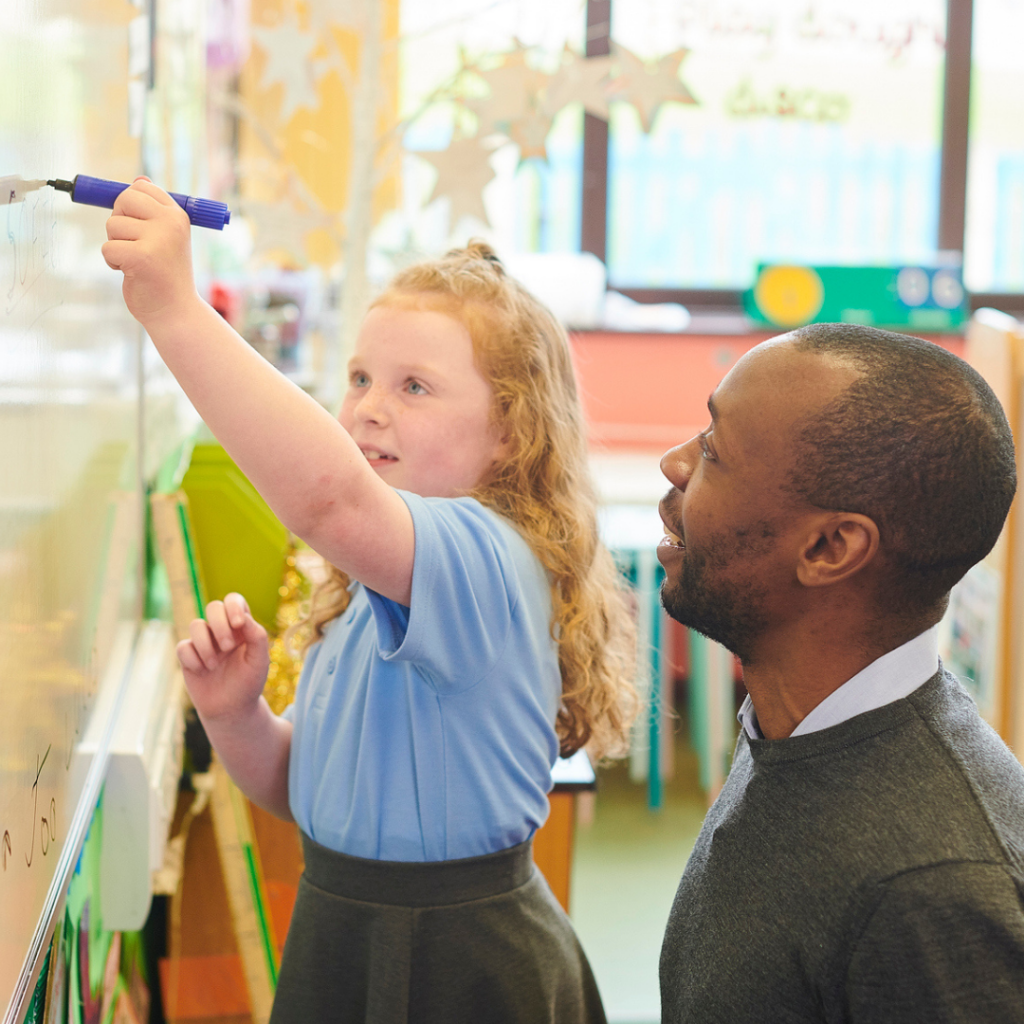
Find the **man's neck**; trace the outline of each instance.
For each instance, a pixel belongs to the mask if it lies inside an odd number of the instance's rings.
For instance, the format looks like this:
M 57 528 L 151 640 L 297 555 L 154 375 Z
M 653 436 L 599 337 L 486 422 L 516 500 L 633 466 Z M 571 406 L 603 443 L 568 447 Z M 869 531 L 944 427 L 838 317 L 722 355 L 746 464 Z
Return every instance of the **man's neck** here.
M 743 679 L 757 715 L 757 725 L 765 739 L 782 739 L 790 736 L 804 718 L 827 697 L 877 659 L 900 646 L 928 627 L 926 623 L 916 628 L 906 636 L 869 648 L 857 644 L 837 642 L 836 637 L 816 643 L 765 643 L 753 658 L 743 663 Z

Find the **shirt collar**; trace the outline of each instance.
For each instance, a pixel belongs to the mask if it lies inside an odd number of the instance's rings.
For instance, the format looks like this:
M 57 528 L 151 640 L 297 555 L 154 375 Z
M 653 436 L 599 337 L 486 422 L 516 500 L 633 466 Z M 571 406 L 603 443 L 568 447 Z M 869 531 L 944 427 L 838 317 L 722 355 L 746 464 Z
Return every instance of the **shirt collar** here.
M 835 690 L 813 709 L 794 729 L 792 736 L 808 734 L 839 724 L 855 716 L 886 705 L 907 696 L 938 672 L 938 626 L 933 626 L 911 640 L 879 657 Z M 736 716 L 749 738 L 762 739 L 754 707 L 748 694 Z

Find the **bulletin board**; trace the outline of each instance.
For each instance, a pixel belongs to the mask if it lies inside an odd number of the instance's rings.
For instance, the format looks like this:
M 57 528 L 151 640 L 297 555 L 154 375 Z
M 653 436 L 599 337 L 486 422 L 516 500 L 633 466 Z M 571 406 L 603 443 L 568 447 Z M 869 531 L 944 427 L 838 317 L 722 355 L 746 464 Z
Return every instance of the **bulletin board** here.
M 976 701 L 983 717 L 995 728 L 1020 758 L 1024 758 L 1024 734 L 1020 686 L 1023 646 L 1019 627 L 1024 589 L 1024 576 L 1018 495 L 993 550 L 954 587 L 940 633 L 940 652 L 944 661 L 961 680 Z M 978 309 L 967 326 L 964 358 L 987 380 L 1003 408 L 1014 434 L 1019 476 L 1024 433 L 1021 423 L 1024 335 L 1020 324 L 1008 314 L 989 308 Z
M 82 780 L 72 778 L 72 754 L 88 723 L 103 674 L 126 669 L 116 659 L 141 618 L 143 506 L 140 482 L 140 332 L 124 308 L 118 279 L 101 260 L 104 212 L 70 203 L 68 195 L 32 183 L 88 173 L 124 181 L 137 173 L 150 22 L 141 8 L 127 0 L 5 0 L 0 45 L 0 330 L 0 732 L 0 1011 L 8 1021 L 33 970 L 84 840 L 95 804 L 84 806 Z

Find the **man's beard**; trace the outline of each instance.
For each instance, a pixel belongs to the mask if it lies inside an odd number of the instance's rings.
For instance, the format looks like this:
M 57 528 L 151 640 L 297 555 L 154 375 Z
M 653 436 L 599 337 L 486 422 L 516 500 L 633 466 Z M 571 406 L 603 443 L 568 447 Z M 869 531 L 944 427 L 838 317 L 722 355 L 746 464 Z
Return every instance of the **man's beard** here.
M 673 619 L 719 643 L 743 661 L 749 661 L 756 643 L 766 627 L 766 618 L 762 610 L 765 590 L 752 586 L 752 580 L 740 582 L 723 578 L 723 571 L 730 562 L 735 566 L 741 556 L 735 552 L 729 557 L 712 557 L 688 548 L 683 561 L 679 581 L 672 587 L 666 579 L 661 588 L 662 605 Z M 713 550 L 722 551 L 720 542 L 713 545 Z

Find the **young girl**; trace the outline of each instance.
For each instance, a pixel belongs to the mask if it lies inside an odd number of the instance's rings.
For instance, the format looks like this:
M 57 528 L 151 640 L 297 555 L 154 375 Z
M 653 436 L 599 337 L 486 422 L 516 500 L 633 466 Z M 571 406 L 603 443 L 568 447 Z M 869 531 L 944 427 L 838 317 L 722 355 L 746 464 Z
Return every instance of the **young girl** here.
M 305 869 L 282 962 L 272 1020 L 536 1024 L 604 1021 L 599 995 L 572 927 L 531 862 L 531 837 L 547 816 L 552 762 L 586 745 L 592 756 L 621 751 L 633 710 L 631 621 L 611 557 L 598 541 L 582 419 L 566 335 L 549 312 L 510 277 L 482 242 L 403 271 L 373 305 L 360 330 L 339 422 L 269 365 L 198 296 L 192 279 L 188 218 L 163 191 L 141 178 L 119 197 L 107 226 L 106 262 L 124 273 L 124 298 L 211 429 L 282 520 L 336 568 L 310 614 L 319 641 L 308 650 L 294 705 L 278 718 L 261 696 L 268 666 L 267 637 L 237 593 L 212 603 L 178 650 L 189 692 L 218 755 L 243 793 L 302 829 Z

